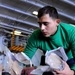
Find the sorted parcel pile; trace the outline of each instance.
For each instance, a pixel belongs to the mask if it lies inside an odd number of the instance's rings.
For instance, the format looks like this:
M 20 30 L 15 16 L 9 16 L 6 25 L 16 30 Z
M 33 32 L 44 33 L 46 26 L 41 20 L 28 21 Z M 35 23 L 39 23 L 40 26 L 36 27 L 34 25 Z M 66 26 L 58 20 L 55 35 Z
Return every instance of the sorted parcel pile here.
M 61 70 L 65 69 L 64 68 L 64 66 L 63 59 L 65 61 L 69 60 L 68 59 L 67 55 L 66 55 L 64 50 L 63 47 L 58 47 L 57 49 L 51 50 L 46 52 L 45 57 L 45 64 L 47 65 L 43 66 L 38 66 L 36 69 L 31 72 L 31 74 L 40 75 L 44 74 L 43 73 L 43 72 L 50 71 L 54 73 L 55 74 L 54 70 L 56 69 Z
M 8 49 L 6 45 L 5 40 L 6 39 L 5 36 L 0 36 L 0 75 L 4 74 L 5 73 L 9 75 L 21 75 L 21 73 L 22 69 L 26 66 L 23 66 L 27 64 L 28 66 L 28 64 L 31 65 L 29 64 L 33 65 L 32 64 L 30 60 L 23 52 L 19 53 L 13 53 Z

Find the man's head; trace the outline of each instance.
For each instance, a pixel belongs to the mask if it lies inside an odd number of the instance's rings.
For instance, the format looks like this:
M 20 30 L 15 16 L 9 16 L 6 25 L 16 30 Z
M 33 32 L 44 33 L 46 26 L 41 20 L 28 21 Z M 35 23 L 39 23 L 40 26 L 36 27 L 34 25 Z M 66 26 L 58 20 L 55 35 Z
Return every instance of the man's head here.
M 38 20 L 39 26 L 42 32 L 45 37 L 48 37 L 54 34 L 55 34 L 56 30 L 57 32 L 57 27 L 60 21 L 58 18 L 58 14 L 57 10 L 53 7 L 49 6 L 46 6 L 42 8 L 38 11 Z

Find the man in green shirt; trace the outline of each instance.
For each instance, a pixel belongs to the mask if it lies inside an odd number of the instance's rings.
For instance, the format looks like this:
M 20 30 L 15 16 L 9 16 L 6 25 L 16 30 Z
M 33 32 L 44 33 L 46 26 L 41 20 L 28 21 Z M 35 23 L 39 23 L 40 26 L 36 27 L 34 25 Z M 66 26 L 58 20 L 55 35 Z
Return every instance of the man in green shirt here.
M 39 8 L 38 15 L 38 20 L 39 28 L 33 32 L 31 36 L 29 38 L 25 49 L 24 52 L 31 60 L 33 56 L 38 48 L 42 50 L 43 51 L 51 50 L 59 47 L 63 47 L 68 57 L 68 61 L 63 63 L 65 64 L 65 66 L 64 70 L 61 71 L 55 70 L 57 74 L 58 75 L 74 75 L 75 65 L 75 26 L 73 26 L 73 25 L 61 22 L 58 16 L 58 14 L 57 10 L 53 7 L 49 6 L 46 6 L 44 7 L 40 9 Z

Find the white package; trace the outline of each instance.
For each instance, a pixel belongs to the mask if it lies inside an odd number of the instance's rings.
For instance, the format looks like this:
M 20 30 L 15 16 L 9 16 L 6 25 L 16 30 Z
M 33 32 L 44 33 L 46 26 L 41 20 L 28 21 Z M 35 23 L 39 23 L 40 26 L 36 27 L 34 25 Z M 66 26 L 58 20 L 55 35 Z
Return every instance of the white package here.
M 54 53 L 50 53 L 50 55 L 47 55 L 45 59 L 45 63 L 49 65 L 52 70 L 56 69 L 59 70 L 63 70 L 64 69 L 64 65 L 63 61 L 58 55 Z

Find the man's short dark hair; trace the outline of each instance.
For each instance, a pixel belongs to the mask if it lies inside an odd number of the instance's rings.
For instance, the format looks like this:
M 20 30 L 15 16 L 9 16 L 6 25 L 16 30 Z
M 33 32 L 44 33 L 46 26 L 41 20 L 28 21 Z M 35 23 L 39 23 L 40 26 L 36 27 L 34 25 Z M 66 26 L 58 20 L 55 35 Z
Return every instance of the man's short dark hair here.
M 58 13 L 56 9 L 57 8 L 55 8 L 51 6 L 46 6 L 44 7 L 40 9 L 39 8 L 38 14 L 38 18 L 39 18 L 46 14 L 49 14 L 49 16 L 55 19 L 58 19 Z

